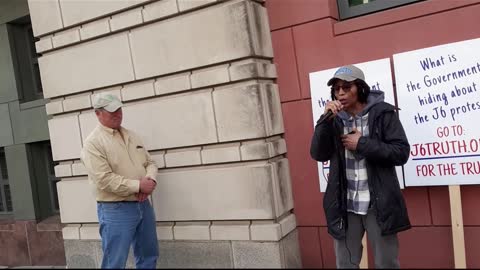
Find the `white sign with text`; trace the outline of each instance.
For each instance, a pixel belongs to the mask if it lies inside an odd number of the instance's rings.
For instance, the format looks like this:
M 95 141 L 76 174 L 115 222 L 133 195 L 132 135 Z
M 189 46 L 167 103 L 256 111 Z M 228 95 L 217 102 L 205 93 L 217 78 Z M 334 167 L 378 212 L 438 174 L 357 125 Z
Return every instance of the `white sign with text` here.
M 366 81 L 373 90 L 380 90 L 385 92 L 385 101 L 391 104 L 395 104 L 394 99 L 393 85 L 392 80 L 390 62 L 389 58 L 355 64 L 354 65 L 360 68 L 364 72 Z M 331 100 L 330 89 L 327 85 L 328 80 L 333 76 L 335 72 L 339 67 L 336 67 L 331 69 L 314 72 L 309 74 L 313 117 L 314 122 L 313 124 L 315 127 L 316 122 L 323 113 L 327 102 Z M 326 190 L 329 170 L 329 162 L 322 163 L 318 161 L 318 167 L 320 182 L 320 189 L 322 193 Z M 401 167 L 397 165 L 396 169 L 400 185 L 403 189 L 403 176 Z
M 408 136 L 411 147 L 410 161 L 405 165 L 405 186 L 420 186 L 474 184 L 480 183 L 480 130 L 477 126 L 480 115 L 480 51 L 480 39 L 474 39 L 397 54 L 393 56 L 394 62 L 398 101 L 401 107 L 400 118 Z

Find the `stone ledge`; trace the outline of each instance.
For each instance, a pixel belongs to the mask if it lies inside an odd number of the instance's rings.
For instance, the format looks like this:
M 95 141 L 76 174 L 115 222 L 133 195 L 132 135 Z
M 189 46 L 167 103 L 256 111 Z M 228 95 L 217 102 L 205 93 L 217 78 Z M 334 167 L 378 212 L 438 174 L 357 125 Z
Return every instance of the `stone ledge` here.
M 80 28 L 78 27 L 74 27 L 76 28 L 72 28 L 59 32 L 55 33 L 52 38 L 52 43 L 54 48 L 62 47 L 67 45 L 70 44 L 76 43 L 80 41 Z
M 145 22 L 154 20 L 169 16 L 179 12 L 178 7 L 177 1 L 175 0 L 164 0 L 155 2 L 152 3 L 144 6 L 143 11 L 142 9 L 143 17 Z
M 249 221 L 213 221 L 210 228 L 211 236 L 211 240 L 250 240 L 250 231 L 249 227 L 251 222 Z
M 97 224 L 84 224 L 79 228 L 80 238 L 80 239 L 91 240 L 99 240 L 101 239 L 99 231 L 99 225 Z
M 72 176 L 72 173 L 71 162 L 63 162 L 54 167 L 55 175 L 57 177 L 65 177 Z
M 173 228 L 173 234 L 175 240 L 210 240 L 210 228 L 211 222 L 176 222 Z
M 270 61 L 254 59 L 250 59 L 245 61 L 235 62 L 229 67 L 229 70 L 231 81 L 237 81 L 252 78 L 266 78 L 273 79 L 277 77 L 276 69 L 275 65 L 270 62 Z
M 86 168 L 83 163 L 82 164 L 80 160 L 75 160 L 73 164 L 72 165 L 72 175 L 75 176 L 80 176 L 87 175 L 87 171 Z
M 222 144 L 206 145 L 204 146 L 200 145 L 195 147 L 177 148 L 173 150 L 168 149 L 148 151 L 152 158 L 156 163 L 159 169 L 166 169 L 195 167 L 199 165 L 209 166 L 216 165 L 220 165 L 224 163 L 238 163 L 262 160 L 267 160 L 286 153 L 286 146 L 284 138 L 277 136 L 270 138 L 251 141 L 244 141 Z M 88 175 L 86 169 L 79 159 L 60 164 L 55 167 L 58 172 L 57 176 L 67 180 L 73 177 Z M 168 159 L 168 163 L 166 163 L 165 159 Z
M 231 81 L 228 70 L 229 65 L 216 65 L 216 66 L 209 68 L 197 70 L 192 72 L 190 79 L 191 80 L 192 88 L 200 88 L 214 85 L 223 84 Z
M 79 240 L 80 238 L 80 230 L 81 224 L 67 224 L 62 230 L 63 239 L 66 240 Z
M 139 99 L 153 96 L 155 95 L 154 86 L 154 81 L 152 80 L 149 80 L 145 81 L 137 82 L 129 84 L 125 84 L 121 90 L 122 97 L 122 101 L 127 101 Z
M 38 40 L 35 44 L 36 49 L 37 53 L 41 53 L 45 51 L 53 49 L 52 36 L 52 35 L 42 37 L 39 41 Z
M 252 224 L 250 228 L 251 232 L 251 238 L 252 240 L 261 241 L 279 241 L 282 237 L 281 229 L 280 224 L 276 223 L 272 221 L 252 221 Z
M 157 226 L 156 229 L 158 240 L 173 240 L 174 238 L 174 231 L 173 233 L 174 222 L 157 222 Z
M 281 229 L 282 237 L 284 237 L 291 232 L 296 229 L 297 225 L 296 220 L 296 218 L 294 214 L 289 214 L 282 219 L 279 222 Z
M 157 222 L 157 236 L 159 240 L 182 241 L 190 241 L 201 240 L 209 242 L 222 240 L 227 241 L 272 242 L 279 241 L 296 229 L 295 214 L 289 214 L 277 223 L 275 220 L 248 220 L 226 221 L 206 221 L 184 222 Z M 91 240 L 99 240 L 99 223 L 89 223 L 87 224 L 65 224 L 62 230 L 64 239 Z
M 216 2 L 218 0 L 177 0 L 179 8 L 179 10 L 183 12 L 184 11 L 194 9 Z
M 57 99 L 50 100 L 50 102 L 45 105 L 47 115 L 59 114 L 64 112 L 63 106 L 63 102 L 64 98 L 61 98 Z
M 87 92 L 88 93 L 83 93 L 65 97 L 63 101 L 63 108 L 64 112 L 76 111 L 77 110 L 88 109 L 92 107 L 91 98 L 90 100 L 91 93 Z
M 110 18 L 105 18 L 103 19 L 97 20 L 93 22 L 82 25 L 80 29 L 80 36 L 82 41 L 86 40 L 102 35 L 106 34 L 110 32 Z
M 201 155 L 200 153 L 201 147 L 195 147 L 191 148 L 186 148 L 171 150 L 167 150 L 165 156 L 165 161 L 166 167 L 177 167 L 194 165 L 198 165 L 202 164 Z
M 236 142 L 238 143 L 218 144 L 210 146 L 202 146 L 201 149 L 202 160 L 202 164 L 210 164 L 219 163 L 232 162 L 236 162 L 241 160 L 240 152 L 239 150 L 241 143 Z
M 110 25 L 111 31 L 115 31 L 120 30 L 142 24 L 143 23 L 142 6 L 141 8 L 137 8 L 128 10 L 118 14 L 112 15 L 110 21 Z

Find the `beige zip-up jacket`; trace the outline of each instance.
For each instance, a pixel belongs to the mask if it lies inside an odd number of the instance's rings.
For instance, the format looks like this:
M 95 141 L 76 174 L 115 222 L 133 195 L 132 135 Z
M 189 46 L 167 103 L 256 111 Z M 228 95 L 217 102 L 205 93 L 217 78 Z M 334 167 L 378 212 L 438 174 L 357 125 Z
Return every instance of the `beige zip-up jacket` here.
M 137 201 L 136 195 L 139 191 L 139 185 L 141 177 L 148 176 L 156 180 L 156 177 L 158 168 L 141 141 L 140 138 L 131 131 L 121 127 L 120 132 L 99 124 L 86 139 L 81 154 L 81 159 L 87 170 L 90 182 L 95 185 L 96 195 L 97 201 Z

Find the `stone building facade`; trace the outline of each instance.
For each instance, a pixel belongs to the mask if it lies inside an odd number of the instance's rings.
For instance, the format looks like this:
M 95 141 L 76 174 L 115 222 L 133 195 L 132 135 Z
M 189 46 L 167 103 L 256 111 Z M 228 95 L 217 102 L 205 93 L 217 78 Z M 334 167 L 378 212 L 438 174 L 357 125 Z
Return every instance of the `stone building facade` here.
M 158 185 L 152 197 L 157 219 L 157 231 L 160 243 L 159 267 L 208 267 L 231 268 L 256 267 L 300 267 L 300 261 L 289 169 L 279 95 L 267 14 L 263 1 L 242 0 L 222 1 L 206 0 L 108 1 L 28 0 L 34 36 L 38 38 L 36 48 L 44 95 L 49 101 L 46 105 L 49 131 L 56 176 L 62 180 L 57 184 L 66 260 L 68 267 L 99 267 L 102 255 L 101 250 L 95 199 L 88 182 L 85 169 L 79 159 L 83 141 L 98 123 L 92 109 L 92 95 L 106 91 L 116 94 L 124 103 L 124 126 L 134 130 L 141 135 L 147 148 L 159 166 Z

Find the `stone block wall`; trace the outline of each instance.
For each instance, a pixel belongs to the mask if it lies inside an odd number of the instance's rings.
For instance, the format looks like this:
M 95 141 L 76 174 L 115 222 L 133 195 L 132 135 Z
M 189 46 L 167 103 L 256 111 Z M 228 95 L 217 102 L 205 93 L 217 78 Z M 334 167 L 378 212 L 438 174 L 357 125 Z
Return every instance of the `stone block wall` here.
M 63 178 L 58 184 L 61 219 L 66 226 L 63 230 L 68 267 L 97 267 L 101 257 L 95 199 L 79 156 L 84 140 L 98 123 L 92 108 L 92 95 L 106 90 L 116 95 L 124 102 L 124 127 L 137 131 L 159 166 L 158 185 L 152 197 L 158 223 L 157 228 L 161 250 L 159 267 L 300 267 L 293 202 L 281 109 L 267 15 L 261 0 L 174 0 L 140 1 L 126 0 L 110 1 L 28 0 L 34 33 L 40 40 L 36 43 L 44 93 L 50 101 L 46 106 L 53 158 L 61 163 L 55 169 L 56 176 Z

